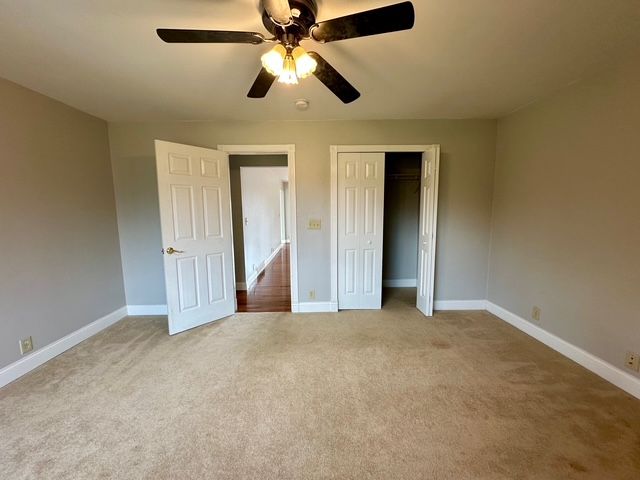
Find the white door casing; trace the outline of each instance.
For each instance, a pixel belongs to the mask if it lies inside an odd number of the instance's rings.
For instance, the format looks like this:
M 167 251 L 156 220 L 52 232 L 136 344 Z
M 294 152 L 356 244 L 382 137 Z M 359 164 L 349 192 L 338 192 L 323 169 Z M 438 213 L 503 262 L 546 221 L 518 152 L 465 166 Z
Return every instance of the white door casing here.
M 260 155 L 283 154 L 287 155 L 288 163 L 288 186 L 287 191 L 288 195 L 287 202 L 288 220 L 289 222 L 288 235 L 290 243 L 290 268 L 291 290 L 291 298 L 292 312 L 300 312 L 298 290 L 297 219 L 296 191 L 295 144 L 289 144 L 287 145 L 218 145 L 218 150 L 235 155 Z
M 340 309 L 380 309 L 382 296 L 382 256 L 385 154 L 378 152 L 363 153 L 357 152 L 339 153 L 337 170 L 338 176 L 338 302 Z
M 422 157 L 419 230 L 417 281 L 417 308 L 424 314 L 430 317 L 433 313 L 434 291 L 435 257 L 437 216 L 439 157 L 439 147 L 422 153 Z
M 422 170 L 420 216 L 420 241 L 418 251 L 417 308 L 428 316 L 432 315 L 434 300 L 435 261 L 436 253 L 439 167 L 440 154 L 440 145 L 330 145 L 331 169 L 331 304 L 334 311 L 343 308 L 342 299 L 340 292 L 341 274 L 340 229 L 341 217 L 343 213 L 339 208 L 340 188 L 339 157 L 345 153 L 382 152 L 418 152 L 422 154 L 423 165 Z M 420 265 L 421 257 L 423 266 Z
M 231 315 L 235 312 L 235 289 L 228 154 L 221 151 L 155 140 L 159 199 L 163 245 L 163 255 L 168 309 L 169 333 L 174 334 Z

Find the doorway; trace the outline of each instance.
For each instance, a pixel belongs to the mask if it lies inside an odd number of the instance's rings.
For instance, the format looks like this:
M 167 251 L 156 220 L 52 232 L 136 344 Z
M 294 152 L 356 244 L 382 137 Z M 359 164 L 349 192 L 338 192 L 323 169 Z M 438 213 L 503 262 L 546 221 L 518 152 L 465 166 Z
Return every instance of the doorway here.
M 384 215 L 383 250 L 382 284 L 383 288 L 382 297 L 383 306 L 391 299 L 415 305 L 418 268 L 418 246 L 420 211 L 420 186 L 422 153 L 417 152 L 396 152 L 385 154 Z
M 413 146 L 351 146 L 331 146 L 331 214 L 332 302 L 336 309 L 381 309 L 383 280 L 387 280 L 387 286 L 411 288 L 415 278 L 415 306 L 428 317 L 433 314 L 439 158 L 439 145 Z M 415 219 L 411 221 L 411 208 L 404 212 L 393 211 L 394 203 L 415 199 L 414 194 L 418 199 L 417 232 Z M 395 231 L 403 217 L 408 221 L 407 228 L 414 230 L 413 240 L 405 242 L 404 236 Z M 389 206 L 385 197 L 385 185 L 401 180 L 394 188 L 407 197 L 391 198 Z M 387 179 L 387 164 L 391 165 L 388 172 L 391 178 Z M 394 186 L 388 185 L 393 194 Z M 416 181 L 411 187 L 409 180 Z
M 225 146 L 214 149 L 157 140 L 155 144 L 162 245 L 165 281 L 167 296 L 168 330 L 171 335 L 232 315 L 237 309 L 233 227 L 232 220 L 229 163 L 229 152 L 239 155 L 272 154 L 284 154 L 287 158 L 290 255 L 290 302 L 292 311 L 298 311 L 295 175 L 295 145 Z M 278 213 L 280 208 L 280 193 L 277 193 Z M 278 226 L 278 239 L 283 229 Z
M 295 145 L 219 145 L 218 149 L 229 154 L 230 168 L 230 182 L 238 187 L 231 186 L 232 206 L 232 222 L 234 233 L 234 258 L 236 307 L 238 312 L 261 312 L 298 311 L 296 202 Z M 279 167 L 287 169 L 278 181 L 272 203 L 271 213 L 278 217 L 277 228 L 277 235 L 267 247 L 266 256 L 263 260 L 260 255 L 246 258 L 244 227 L 251 231 L 253 226 L 260 230 L 259 224 L 262 219 L 255 216 L 256 209 L 250 206 L 242 210 L 242 176 L 247 182 L 256 181 L 251 169 Z M 249 184 L 245 191 L 253 190 Z
M 289 188 L 288 165 L 287 155 L 229 155 L 231 201 L 234 244 L 234 260 L 236 285 L 237 312 L 291 312 L 290 252 L 288 192 Z

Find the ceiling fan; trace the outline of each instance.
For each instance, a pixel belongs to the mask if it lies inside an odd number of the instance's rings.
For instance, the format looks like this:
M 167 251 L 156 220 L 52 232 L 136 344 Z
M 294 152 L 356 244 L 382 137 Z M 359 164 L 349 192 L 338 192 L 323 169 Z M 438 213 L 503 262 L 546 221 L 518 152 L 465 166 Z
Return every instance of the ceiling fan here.
M 317 7 L 316 0 L 262 0 L 262 21 L 267 30 L 272 34 L 273 39 L 256 32 L 205 30 L 158 29 L 157 33 L 162 40 L 169 43 L 233 43 L 248 44 L 277 43 L 274 48 L 262 56 L 262 68 L 248 94 L 250 98 L 264 98 L 275 80 L 287 84 L 297 84 L 299 79 L 314 75 L 345 104 L 356 100 L 361 95 L 344 77 L 316 52 L 306 52 L 300 45 L 301 41 L 310 39 L 320 43 L 324 43 L 411 29 L 414 25 L 415 15 L 414 8 L 410 0 L 400 3 L 316 23 Z

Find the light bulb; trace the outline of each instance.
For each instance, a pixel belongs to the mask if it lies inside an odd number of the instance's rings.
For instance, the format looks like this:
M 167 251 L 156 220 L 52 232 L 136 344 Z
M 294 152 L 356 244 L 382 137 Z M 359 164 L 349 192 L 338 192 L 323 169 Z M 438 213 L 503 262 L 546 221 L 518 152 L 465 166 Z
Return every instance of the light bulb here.
M 317 67 L 317 63 L 302 47 L 298 46 L 292 52 L 293 59 L 295 60 L 297 76 L 300 78 L 305 78 L 311 75 L 315 71 Z
M 291 54 L 287 54 L 284 59 L 283 68 L 278 80 L 281 83 L 293 85 L 294 84 L 298 84 L 298 78 L 296 74 L 296 62 Z
M 261 57 L 262 64 L 265 69 L 270 73 L 275 76 L 280 76 L 283 70 L 284 59 L 287 53 L 285 48 L 282 44 L 277 44 L 273 49 L 266 53 Z

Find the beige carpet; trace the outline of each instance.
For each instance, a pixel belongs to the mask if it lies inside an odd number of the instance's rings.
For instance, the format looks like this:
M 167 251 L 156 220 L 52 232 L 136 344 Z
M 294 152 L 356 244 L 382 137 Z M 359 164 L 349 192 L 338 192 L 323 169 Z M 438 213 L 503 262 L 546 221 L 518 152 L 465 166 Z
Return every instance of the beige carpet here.
M 163 318 L 128 318 L 0 391 L 0 479 L 320 479 L 640 479 L 640 402 L 485 312 L 446 312 L 429 319 L 418 315 L 405 291 L 388 300 L 383 311 L 330 314 L 244 314 L 170 338 Z

